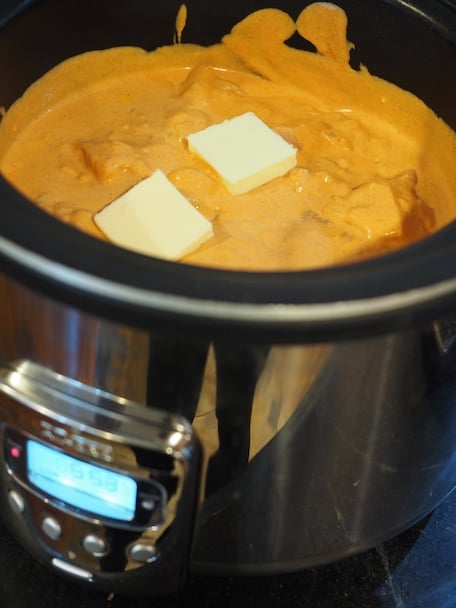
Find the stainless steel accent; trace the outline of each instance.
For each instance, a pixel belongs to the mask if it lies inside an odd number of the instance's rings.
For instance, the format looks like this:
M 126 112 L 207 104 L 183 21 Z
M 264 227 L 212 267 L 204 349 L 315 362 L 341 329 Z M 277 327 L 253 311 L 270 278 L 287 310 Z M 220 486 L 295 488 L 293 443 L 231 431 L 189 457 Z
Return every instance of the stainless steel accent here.
M 199 501 L 205 507 L 196 519 L 204 525 L 208 506 L 205 501 L 243 474 L 249 464 L 272 442 L 298 412 L 302 418 L 312 413 L 315 401 L 306 398 L 333 353 L 334 344 L 258 345 L 230 345 L 182 336 L 170 338 L 96 317 L 42 295 L 0 274 L 0 360 L 8 361 L 1 377 L 0 413 L 4 398 L 25 400 L 26 412 L 33 411 L 40 421 L 33 429 L 33 434 L 73 454 L 115 469 L 135 461 L 128 452 L 129 442 L 151 447 L 162 453 L 186 436 L 199 437 L 203 456 Z M 72 509 L 50 502 L 66 516 L 63 521 L 64 533 L 60 543 L 48 549 L 66 554 L 69 549 L 76 555 L 75 562 L 86 564 L 91 571 L 98 571 L 102 557 L 87 563 L 88 554 L 81 555 L 81 542 L 86 535 L 98 533 L 91 518 L 80 513 L 76 523 Z M 158 548 L 160 556 L 153 563 L 160 563 L 163 553 L 160 541 L 169 519 L 173 521 L 172 502 L 159 519 L 165 522 L 154 529 L 151 525 L 147 536 L 133 541 Z M 160 428 L 169 421 L 176 421 L 177 435 L 167 433 L 164 441 L 158 433 L 149 434 L 148 421 Z M 35 511 L 39 511 L 43 496 L 32 488 L 22 488 Z M 79 540 L 75 546 L 66 541 L 65 529 L 71 525 Z M 128 554 L 124 568 L 128 571 L 142 565 Z M 144 509 L 153 507 L 158 497 L 144 496 L 142 502 Z M 30 424 L 30 415 L 24 416 L 19 425 L 26 431 Z M 278 493 L 277 502 L 293 500 Z M 200 545 L 197 538 L 195 549 L 199 561 Z M 21 481 L 16 479 L 16 487 L 21 488 Z
M 449 353 L 454 348 L 456 341 L 456 316 L 452 314 L 452 316 L 443 320 L 434 322 L 433 325 L 437 344 L 442 354 L 445 355 Z
M 44 518 L 41 524 L 41 529 L 44 533 L 48 537 L 53 540 L 56 540 L 60 538 L 62 534 L 62 527 L 58 520 L 54 517 L 49 516 Z
M 85 536 L 82 542 L 84 549 L 89 553 L 95 557 L 102 557 L 107 554 L 109 550 L 109 546 L 105 539 L 101 537 L 94 534 L 90 534 Z
M 12 489 L 8 494 L 8 501 L 10 506 L 14 512 L 19 514 L 23 512 L 25 508 L 25 502 L 22 494 Z
M 202 444 L 205 466 L 219 448 L 219 411 L 225 406 L 216 403 L 222 393 L 227 392 L 238 372 L 247 369 L 243 386 L 238 387 L 238 407 L 247 413 L 242 423 L 247 461 L 252 459 L 265 444 L 273 438 L 294 414 L 332 349 L 332 344 L 276 345 L 228 349 L 203 340 L 189 338 L 163 339 L 158 335 L 95 317 L 41 295 L 0 275 L 0 362 L 27 361 L 27 377 L 35 379 L 36 372 L 30 362 L 38 363 L 40 367 L 38 381 L 59 390 L 59 376 L 65 377 L 65 391 L 70 395 L 74 392 L 79 399 L 92 401 L 98 390 L 124 402 L 125 412 L 129 412 L 132 403 L 141 408 L 153 407 L 183 416 L 191 423 Z M 221 368 L 227 368 L 227 372 L 219 373 Z
M 0 273 L 0 334 L 2 338 L 0 346 L 0 361 L 29 360 L 57 373 L 57 380 L 52 380 L 48 377 L 46 381 L 57 383 L 59 374 L 67 377 L 66 390 L 71 394 L 71 379 L 75 379 L 79 398 L 86 399 L 81 383 L 140 404 L 145 404 L 147 385 L 147 366 L 149 347 L 148 332 L 104 321 L 91 315 L 85 315 L 75 308 L 58 304 L 14 282 L 8 280 Z M 28 371 L 33 378 L 33 369 Z M 44 379 L 40 371 L 40 381 Z M 20 302 L 24 296 L 26 301 Z
M 93 580 L 94 576 L 91 572 L 84 569 L 78 567 L 70 563 L 57 558 L 52 558 L 52 565 L 61 571 L 72 576 L 89 581 L 89 582 Z
M 138 562 L 147 563 L 152 561 L 156 559 L 157 555 L 157 548 L 153 545 L 150 544 L 136 543 L 129 550 L 129 554 L 132 559 Z
M 453 433 L 442 434 L 442 418 L 446 429 L 453 429 L 452 375 L 440 393 L 439 369 L 452 358 L 437 347 L 433 325 L 422 329 L 327 343 L 291 344 L 211 342 L 192 336 L 165 336 L 95 317 L 44 296 L 8 279 L 0 283 L 5 297 L 0 298 L 0 358 L 10 363 L 5 367 L 0 411 L 11 398 L 26 397 L 40 406 L 23 405 L 36 416 L 10 416 L 8 424 L 18 423 L 26 433 L 33 418 L 41 421 L 31 430 L 45 441 L 114 469 L 134 462 L 124 438 L 163 452 L 186 436 L 197 436 L 203 448 L 202 474 L 190 563 L 195 571 L 238 572 L 267 571 L 281 563 L 285 569 L 298 568 L 345 554 L 348 547 L 370 546 L 427 513 L 456 483 L 456 473 L 447 464 L 453 451 Z M 88 555 L 80 545 L 84 536 L 98 533 L 95 522 L 81 516 L 76 523 L 72 511 L 52 504 L 63 515 L 63 539 L 48 549 L 66 555 L 70 549 L 91 571 L 99 572 L 101 559 Z M 159 555 L 150 567 L 165 561 L 161 544 L 162 523 L 146 537 L 128 539 L 128 547 L 137 542 L 158 547 Z M 31 512 L 41 512 L 43 497 L 16 483 L 11 489 L 23 492 Z M 176 420 L 178 435 L 154 433 L 169 420 Z M 144 567 L 125 552 L 125 572 Z M 65 530 L 71 527 L 79 542 L 64 545 Z M 384 505 L 381 521 L 373 516 L 378 504 Z M 433 352 L 435 369 L 424 363 Z M 169 503 L 163 520 L 166 527 L 170 513 Z M 332 547 L 328 558 L 328 528 Z M 157 496 L 143 496 L 147 504 Z M 416 497 L 417 478 L 422 492 Z M 400 497 L 393 489 L 401 486 Z M 312 521 L 310 528 L 301 522 Z
M 127 446 L 131 441 L 138 445 L 151 448 L 180 459 L 186 446 L 190 442 L 192 430 L 190 425 L 182 418 L 160 411 L 146 409 L 131 401 L 91 387 L 52 371 L 30 361 L 17 361 L 7 368 L 0 369 L 0 391 L 25 407 L 30 415 L 36 414 L 40 416 L 37 429 L 31 422 L 28 426 L 33 428 L 39 436 L 49 439 L 66 448 L 71 447 L 77 454 L 86 453 L 104 460 L 106 453 L 110 453 L 111 444 L 106 441 L 116 441 Z M 121 461 L 128 461 L 128 453 L 115 455 Z M 14 424 L 14 418 L 11 412 L 4 420 Z M 99 455 L 93 450 L 95 446 L 100 448 Z

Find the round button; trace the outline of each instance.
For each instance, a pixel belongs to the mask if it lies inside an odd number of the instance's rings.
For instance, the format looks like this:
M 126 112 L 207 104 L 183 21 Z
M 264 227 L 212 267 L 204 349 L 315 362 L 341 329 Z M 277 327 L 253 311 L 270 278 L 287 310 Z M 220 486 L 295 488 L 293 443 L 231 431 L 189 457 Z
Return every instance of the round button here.
M 8 500 L 9 504 L 13 511 L 19 514 L 23 512 L 25 508 L 25 503 L 24 499 L 20 493 L 12 489 L 8 494 Z
M 156 502 L 153 498 L 144 498 L 141 502 L 141 507 L 146 510 L 151 511 L 155 509 L 157 503 Z
M 108 544 L 105 539 L 94 534 L 90 534 L 83 539 L 82 544 L 85 550 L 89 553 L 95 557 L 102 557 L 108 553 Z
M 53 517 L 49 516 L 43 519 L 41 526 L 42 531 L 50 538 L 53 540 L 57 540 L 61 536 L 62 532 L 62 528 L 58 520 Z
M 157 556 L 157 549 L 155 545 L 143 543 L 137 543 L 130 547 L 129 553 L 131 558 L 136 561 L 146 563 L 151 562 L 155 560 Z

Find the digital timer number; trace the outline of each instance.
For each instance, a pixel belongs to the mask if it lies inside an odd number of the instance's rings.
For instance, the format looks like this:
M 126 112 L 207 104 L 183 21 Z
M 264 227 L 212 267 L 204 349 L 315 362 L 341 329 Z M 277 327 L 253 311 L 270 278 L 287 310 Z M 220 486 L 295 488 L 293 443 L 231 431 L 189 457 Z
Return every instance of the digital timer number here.
M 29 481 L 36 487 L 52 497 L 68 505 L 102 517 L 125 521 L 131 521 L 135 515 L 137 492 L 137 485 L 135 480 L 126 475 L 83 461 L 34 440 L 28 440 L 27 445 L 27 473 Z

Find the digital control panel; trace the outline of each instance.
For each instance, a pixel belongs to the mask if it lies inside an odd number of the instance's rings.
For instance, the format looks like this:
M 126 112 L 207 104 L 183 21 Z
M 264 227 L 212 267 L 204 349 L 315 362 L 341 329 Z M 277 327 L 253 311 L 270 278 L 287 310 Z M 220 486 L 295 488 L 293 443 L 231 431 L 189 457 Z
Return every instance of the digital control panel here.
M 164 520 L 167 496 L 164 486 L 150 479 L 136 476 L 131 472 L 115 469 L 71 455 L 59 448 L 27 436 L 16 429 L 5 428 L 5 460 L 12 475 L 24 488 L 64 511 L 73 512 L 76 517 L 88 520 L 96 520 L 110 526 L 132 529 L 141 529 L 151 526 L 157 526 Z
M 17 362 L 13 367 L 0 370 L 0 502 L 9 526 L 31 553 L 65 575 L 110 591 L 125 590 L 134 572 L 134 592 L 154 582 L 157 593 L 177 588 L 186 568 L 198 493 L 200 455 L 199 444 L 193 434 L 191 426 L 185 419 L 127 401 L 80 384 L 30 362 Z
M 78 510 L 114 520 L 129 521 L 135 519 L 138 488 L 137 482 L 131 477 L 70 456 L 54 448 L 31 439 L 26 441 L 26 478 L 31 485 L 48 496 Z

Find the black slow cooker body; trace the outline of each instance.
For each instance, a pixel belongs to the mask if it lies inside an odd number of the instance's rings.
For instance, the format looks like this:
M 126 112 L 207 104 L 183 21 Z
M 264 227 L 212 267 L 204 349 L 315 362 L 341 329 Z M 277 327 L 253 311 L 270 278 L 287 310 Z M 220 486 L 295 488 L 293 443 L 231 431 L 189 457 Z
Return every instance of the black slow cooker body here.
M 217 365 L 216 415 L 220 449 L 208 460 L 190 548 L 189 566 L 194 572 L 255 573 L 276 572 L 318 565 L 366 549 L 398 533 L 431 511 L 456 485 L 455 443 L 456 353 L 454 345 L 456 292 L 456 227 L 451 225 L 424 241 L 403 250 L 362 263 L 311 272 L 249 273 L 210 270 L 149 259 L 99 242 L 47 216 L 2 181 L 0 185 L 0 361 L 6 364 L 25 358 L 103 390 L 113 390 L 105 375 L 97 374 L 87 362 L 100 353 L 100 326 L 145 337 L 148 344 L 143 395 L 118 380 L 116 394 L 192 419 L 201 393 L 207 353 L 213 348 Z M 145 0 L 42 0 L 19 3 L 3 2 L 4 15 L 0 35 L 0 104 L 8 107 L 30 83 L 63 59 L 84 51 L 131 44 L 149 49 L 172 43 L 179 0 L 158 3 Z M 353 66 L 366 65 L 371 72 L 417 94 L 451 126 L 456 129 L 456 5 L 450 0 L 339 0 L 348 17 Z M 324 352 L 324 362 L 276 432 L 253 453 L 254 424 L 251 403 L 273 362 L 280 359 L 279 396 L 308 375 L 308 355 Z M 308 1 L 189 2 L 183 42 L 215 43 L 239 20 L 254 10 L 272 5 L 297 16 Z M 152 593 L 170 589 L 136 573 L 100 574 L 95 584 L 108 590 Z M 47 561 L 24 527 L 17 535 L 35 556 Z M 123 342 L 123 361 L 138 356 L 126 338 Z M 109 347 L 103 346 L 105 372 L 109 364 Z M 5 507 L 4 516 L 14 524 L 14 515 Z

